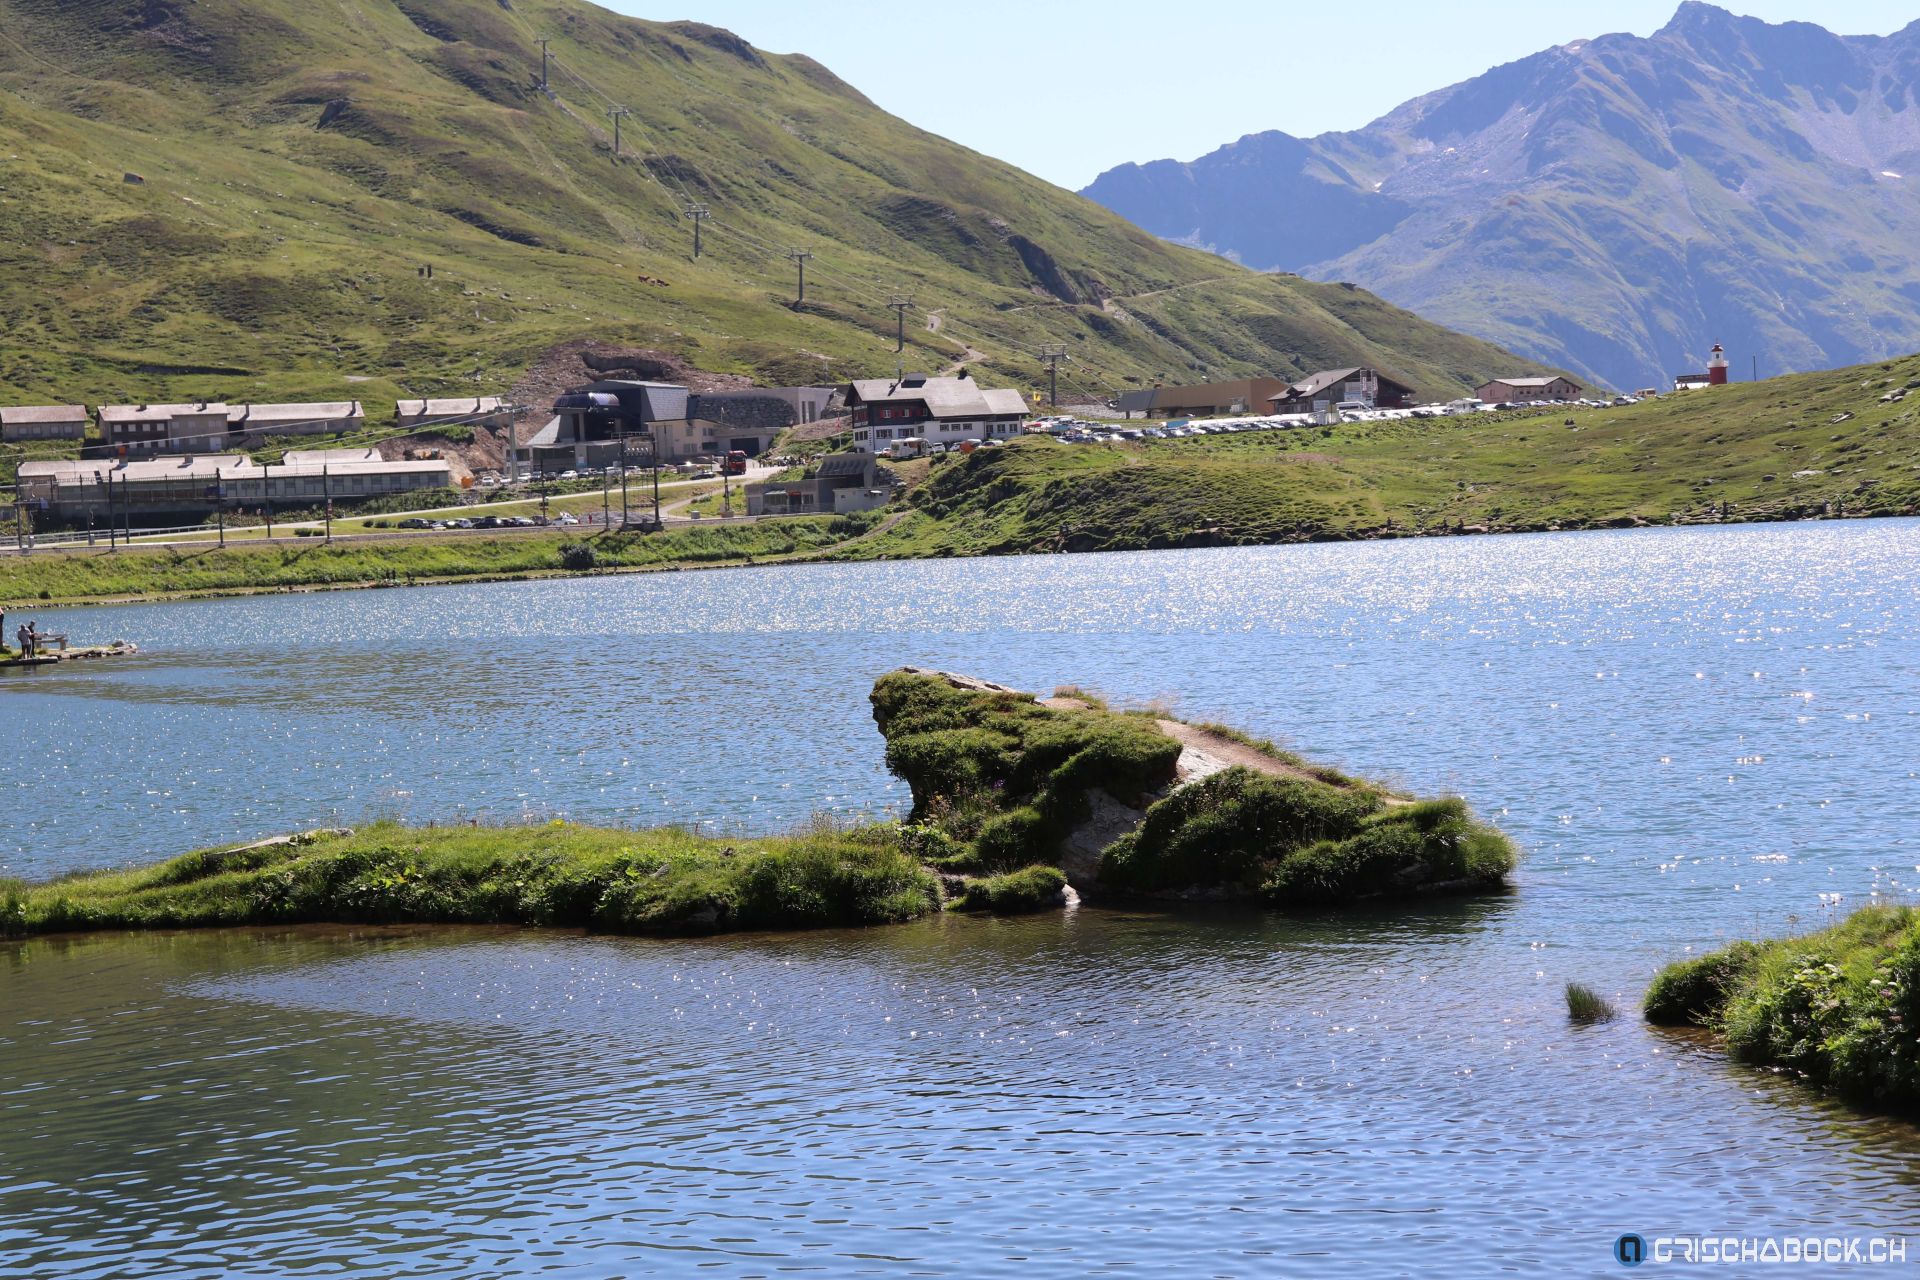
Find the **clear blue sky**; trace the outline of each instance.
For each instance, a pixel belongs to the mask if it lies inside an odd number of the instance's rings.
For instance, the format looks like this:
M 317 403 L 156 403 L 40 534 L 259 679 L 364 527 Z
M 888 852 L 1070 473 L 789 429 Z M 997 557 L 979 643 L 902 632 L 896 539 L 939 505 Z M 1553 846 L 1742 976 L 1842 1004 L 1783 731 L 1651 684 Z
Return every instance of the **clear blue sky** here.
M 971 0 L 939 5 L 906 0 L 599 0 L 617 10 L 653 19 L 690 18 L 729 28 L 768 52 L 807 52 L 883 107 L 910 122 L 1074 189 L 1116 163 L 1171 157 L 1189 159 L 1245 134 L 1275 128 L 1301 136 L 1361 126 L 1406 100 L 1554 45 L 1618 30 L 1650 35 L 1670 18 L 1679 0 L 1344 0 L 1311 4 L 1268 0 Z M 1773 21 L 1808 20 L 1844 34 L 1888 34 L 1920 16 L 1915 0 L 1730 0 L 1721 7 Z

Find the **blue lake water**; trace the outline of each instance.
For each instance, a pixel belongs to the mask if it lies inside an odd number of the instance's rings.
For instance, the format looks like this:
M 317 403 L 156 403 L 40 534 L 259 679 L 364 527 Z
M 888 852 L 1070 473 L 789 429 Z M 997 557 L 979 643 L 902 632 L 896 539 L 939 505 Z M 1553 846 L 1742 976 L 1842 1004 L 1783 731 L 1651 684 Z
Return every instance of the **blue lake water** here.
M 1920 521 L 1879 521 L 1117 555 L 785 568 L 52 611 L 34 615 L 79 639 L 134 639 L 138 658 L 0 678 L 14 749 L 0 758 L 0 874 L 36 877 L 331 821 L 533 816 L 778 830 L 821 808 L 852 814 L 905 806 L 865 707 L 871 679 L 898 664 L 935 665 L 1042 691 L 1069 682 L 1263 733 L 1347 770 L 1465 796 L 1526 849 L 1510 898 L 1313 918 L 1084 910 L 1011 922 L 941 920 L 872 931 L 662 942 L 484 931 L 316 930 L 43 940 L 0 947 L 0 1273 L 29 1275 L 848 1273 L 1205 1275 L 1605 1270 L 1618 1233 L 1912 1233 L 1920 1258 L 1920 1143 L 1905 1125 L 1853 1116 L 1629 1016 L 1598 1029 L 1567 1026 L 1559 990 L 1578 978 L 1632 1005 L 1660 962 L 1734 937 L 1805 928 L 1920 882 Z

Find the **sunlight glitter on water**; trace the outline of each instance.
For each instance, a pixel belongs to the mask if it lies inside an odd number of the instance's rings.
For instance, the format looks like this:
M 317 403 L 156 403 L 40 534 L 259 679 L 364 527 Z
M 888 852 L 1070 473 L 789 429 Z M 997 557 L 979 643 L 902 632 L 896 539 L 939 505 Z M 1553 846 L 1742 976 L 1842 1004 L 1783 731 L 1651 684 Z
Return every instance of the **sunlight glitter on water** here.
M 0 952 L 0 1218 L 35 1222 L 32 1238 L 0 1233 L 0 1260 L 83 1277 L 153 1266 L 194 1239 L 210 1276 L 245 1265 L 428 1274 L 669 1272 L 695 1259 L 741 1274 L 909 1257 L 922 1271 L 973 1276 L 1143 1266 L 1172 1276 L 1287 1270 L 1318 1249 L 1356 1274 L 1402 1274 L 1469 1240 L 1495 1268 L 1592 1271 L 1620 1229 L 1897 1227 L 1910 1220 L 1917 1147 L 1909 1130 L 1851 1118 L 1634 1020 L 1570 1029 L 1560 987 L 1579 979 L 1630 1009 L 1657 964 L 1737 936 L 1811 927 L 1908 885 L 1920 723 L 1920 524 L 1880 522 L 691 574 L 71 611 L 60 629 L 131 634 L 144 651 L 123 668 L 0 681 L 0 698 L 49 748 L 0 758 L 11 874 L 102 864 L 389 808 L 409 818 L 538 815 L 783 827 L 823 802 L 874 812 L 901 805 L 864 702 L 876 673 L 912 661 L 1044 690 L 1066 682 L 1236 725 L 1405 789 L 1463 794 L 1526 850 L 1513 896 L 1370 917 L 1164 916 L 1093 909 L 1014 922 L 944 921 L 859 933 L 658 943 L 505 934 L 304 933 L 38 942 Z

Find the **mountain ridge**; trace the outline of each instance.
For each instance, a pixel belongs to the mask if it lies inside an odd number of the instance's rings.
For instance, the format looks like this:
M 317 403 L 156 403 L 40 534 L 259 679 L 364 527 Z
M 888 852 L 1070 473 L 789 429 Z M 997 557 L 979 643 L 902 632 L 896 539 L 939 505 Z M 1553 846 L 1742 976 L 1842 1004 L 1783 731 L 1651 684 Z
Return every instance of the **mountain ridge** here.
M 1109 169 L 1084 192 L 1169 239 L 1211 247 L 1255 267 L 1357 282 L 1417 311 L 1617 388 L 1662 383 L 1720 341 L 1773 372 L 1875 359 L 1920 346 L 1920 271 L 1907 248 L 1920 234 L 1920 21 L 1886 36 L 1836 36 L 1810 23 L 1771 24 L 1690 0 L 1654 35 L 1608 34 L 1555 46 L 1407 102 L 1358 130 L 1300 139 L 1276 132 L 1248 135 L 1192 162 L 1158 161 Z

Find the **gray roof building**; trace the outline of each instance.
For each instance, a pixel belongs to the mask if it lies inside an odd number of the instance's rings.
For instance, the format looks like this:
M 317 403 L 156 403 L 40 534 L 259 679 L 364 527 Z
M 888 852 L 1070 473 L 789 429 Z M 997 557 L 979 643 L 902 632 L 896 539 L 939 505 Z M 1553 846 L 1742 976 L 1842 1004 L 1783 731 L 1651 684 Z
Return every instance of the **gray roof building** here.
M 1016 389 L 983 389 L 970 377 L 937 377 L 919 373 L 910 373 L 899 379 L 858 379 L 849 385 L 846 401 L 849 408 L 884 405 L 925 405 L 926 415 L 939 420 L 1025 415 L 1027 408 L 1024 399 Z
M 83 405 L 0 407 L 0 437 L 7 441 L 58 438 L 78 439 L 84 435 L 88 415 Z
M 299 435 L 354 430 L 364 426 L 365 414 L 360 401 L 330 402 L 233 405 L 227 415 L 230 429 L 237 432 L 251 432 L 263 435 Z

